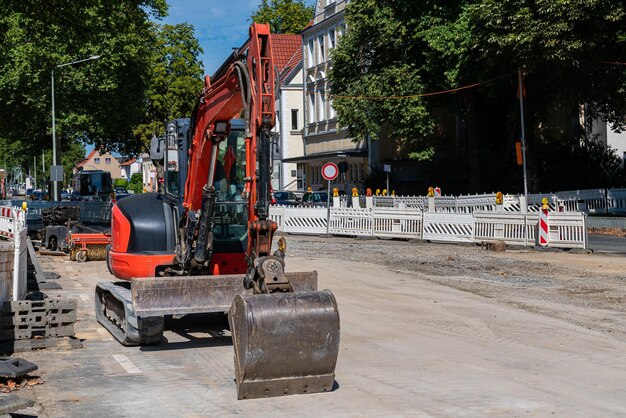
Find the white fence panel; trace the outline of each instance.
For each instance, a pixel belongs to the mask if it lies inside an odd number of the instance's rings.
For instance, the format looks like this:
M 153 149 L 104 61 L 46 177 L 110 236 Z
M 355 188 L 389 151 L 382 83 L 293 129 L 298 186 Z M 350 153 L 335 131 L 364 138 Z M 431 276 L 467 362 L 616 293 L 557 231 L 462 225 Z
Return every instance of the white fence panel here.
M 282 230 L 283 225 L 284 211 L 285 207 L 283 206 L 270 206 L 269 209 L 269 219 L 273 221 L 277 224 L 279 230 Z
M 551 212 L 548 219 L 549 231 L 549 237 L 548 246 L 564 248 L 587 248 L 587 242 L 586 215 L 582 213 L 565 213 Z
M 14 240 L 16 233 L 26 226 L 26 214 L 24 210 L 20 208 L 8 206 L 2 206 L 0 209 L 0 237 L 6 238 L 10 240 Z
M 452 196 L 434 196 L 435 208 L 435 212 L 444 213 L 455 213 L 457 209 L 457 201 L 456 197 Z
M 590 213 L 607 213 L 606 190 L 604 189 L 590 189 L 586 190 L 582 190 L 559 192 L 555 195 L 558 202 L 564 206 L 566 211 L 578 211 Z
M 374 208 L 373 213 L 373 235 L 378 237 L 399 238 L 409 238 L 420 239 L 421 235 L 423 216 L 423 212 L 413 209 L 387 208 Z
M 15 236 L 14 268 L 13 273 L 12 300 L 16 301 L 25 299 L 27 291 L 27 259 L 28 243 L 27 228 L 23 227 Z
M 315 234 L 322 234 L 327 232 L 327 209 L 322 207 L 318 208 L 286 207 L 284 209 L 282 231 L 288 233 Z
M 5 242 L 0 242 L 0 307 L 5 302 L 10 300 L 10 295 L 14 264 L 14 247 L 13 243 Z
M 610 213 L 621 214 L 626 213 L 626 189 L 620 188 L 622 189 L 611 189 L 607 190 L 607 212 Z
M 474 232 L 474 220 L 473 215 L 469 214 L 447 213 L 438 213 L 424 212 L 423 229 L 423 240 L 450 242 L 465 242 L 469 243 L 473 242 Z
M 9 206 L 2 206 L 0 209 L 0 237 L 9 239 L 13 239 L 16 231 L 17 230 L 14 221 L 13 208 Z
M 457 206 L 457 213 L 473 213 L 474 211 L 483 210 L 483 211 L 496 209 L 496 204 L 495 202 L 496 198 L 496 194 L 485 194 L 481 195 L 475 195 L 459 196 L 456 198 Z
M 542 206 L 542 202 L 543 198 L 547 198 L 550 211 L 557 211 L 557 200 L 556 195 L 549 193 L 541 193 L 539 194 L 529 194 L 527 198 L 527 206 L 528 212 L 533 212 L 538 213 Z M 567 208 L 564 210 L 568 210 Z
M 330 220 L 329 233 L 339 235 L 362 236 L 372 236 L 372 210 L 368 209 L 342 208 L 338 208 L 332 207 L 330 213 Z
M 476 211 L 474 214 L 475 222 L 475 228 L 474 237 L 476 242 L 484 242 L 503 241 L 510 245 L 534 245 L 534 237 L 536 235 L 529 230 L 534 228 L 532 222 L 536 223 L 538 218 L 536 214 L 528 215 L 521 213 L 514 213 L 508 212 L 500 213 Z M 528 219 L 531 219 L 530 225 Z M 525 231 L 527 235 L 524 237 Z

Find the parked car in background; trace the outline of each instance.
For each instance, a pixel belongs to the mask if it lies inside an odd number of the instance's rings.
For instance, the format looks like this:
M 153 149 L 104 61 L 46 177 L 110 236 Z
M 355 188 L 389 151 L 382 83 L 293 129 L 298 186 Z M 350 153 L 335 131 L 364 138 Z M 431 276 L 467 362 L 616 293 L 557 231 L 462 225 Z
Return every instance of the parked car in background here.
M 66 190 L 62 190 L 61 193 L 61 200 L 64 201 L 70 200 L 70 193 Z
M 29 198 L 31 200 L 44 200 L 44 193 L 40 190 L 34 190 L 30 193 Z
M 130 195 L 130 194 L 126 188 L 122 187 L 115 187 L 114 191 L 116 200 L 119 200 L 126 197 Z
M 301 199 L 296 196 L 292 191 L 274 191 L 273 194 L 274 199 L 272 203 L 278 205 L 295 206 L 300 204 Z
M 317 191 L 313 192 L 307 192 L 303 195 L 301 203 L 302 206 L 321 206 L 326 207 L 328 202 L 328 193 L 325 191 Z

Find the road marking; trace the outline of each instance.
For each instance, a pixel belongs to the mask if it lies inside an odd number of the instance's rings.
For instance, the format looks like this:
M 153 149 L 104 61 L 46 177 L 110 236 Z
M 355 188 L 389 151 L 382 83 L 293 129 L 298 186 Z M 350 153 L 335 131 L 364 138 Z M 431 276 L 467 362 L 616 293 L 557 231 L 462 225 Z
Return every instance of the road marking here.
M 125 369 L 127 373 L 132 374 L 137 374 L 142 372 L 134 365 L 130 359 L 123 355 L 115 354 L 117 355 L 113 355 L 113 358 Z

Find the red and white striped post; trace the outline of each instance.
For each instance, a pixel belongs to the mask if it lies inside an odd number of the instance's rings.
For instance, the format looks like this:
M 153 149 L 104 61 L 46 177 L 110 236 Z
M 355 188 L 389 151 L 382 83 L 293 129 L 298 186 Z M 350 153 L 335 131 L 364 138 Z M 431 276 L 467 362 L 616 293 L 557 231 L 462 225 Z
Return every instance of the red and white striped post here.
M 549 212 L 548 199 L 543 197 L 542 202 L 542 208 L 540 209 L 539 232 L 539 244 L 544 247 L 548 245 L 549 235 Z

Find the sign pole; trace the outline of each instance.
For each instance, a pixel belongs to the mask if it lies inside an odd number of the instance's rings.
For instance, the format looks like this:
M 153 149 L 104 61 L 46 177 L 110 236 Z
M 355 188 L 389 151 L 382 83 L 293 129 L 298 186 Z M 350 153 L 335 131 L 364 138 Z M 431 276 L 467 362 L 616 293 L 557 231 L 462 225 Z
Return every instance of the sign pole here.
M 327 229 L 326 234 L 329 235 L 330 217 L 330 190 L 331 182 L 332 181 L 328 180 L 328 184 L 327 203 Z
M 328 181 L 327 196 L 327 235 L 329 235 L 330 221 L 330 193 L 331 181 L 337 178 L 339 170 L 336 164 L 329 162 L 324 164 L 321 171 L 322 177 Z

